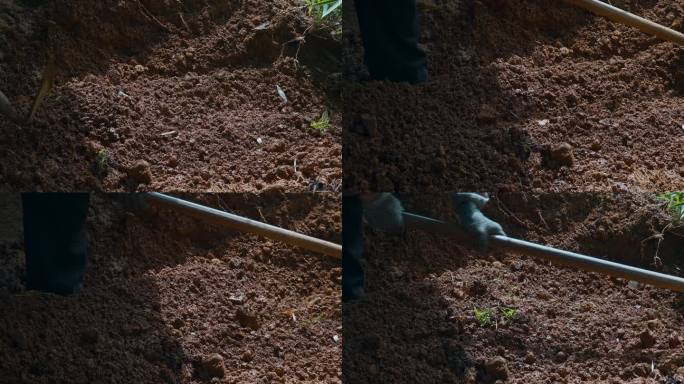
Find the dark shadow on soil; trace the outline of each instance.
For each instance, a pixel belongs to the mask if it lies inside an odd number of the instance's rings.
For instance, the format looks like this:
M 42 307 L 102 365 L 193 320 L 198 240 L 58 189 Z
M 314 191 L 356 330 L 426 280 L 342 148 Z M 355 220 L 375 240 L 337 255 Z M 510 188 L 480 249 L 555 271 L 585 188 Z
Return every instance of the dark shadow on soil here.
M 344 188 L 372 191 L 422 192 L 461 189 L 503 191 L 531 189 L 544 184 L 529 171 L 540 156 L 543 168 L 549 169 L 554 178 L 562 178 L 569 172 L 568 165 L 553 148 L 560 143 L 536 142 L 528 128 L 532 118 L 543 119 L 555 109 L 582 117 L 575 109 L 578 95 L 559 96 L 555 90 L 545 89 L 545 81 L 526 76 L 526 68 L 544 63 L 560 63 L 563 59 L 561 52 L 572 52 L 573 57 L 609 59 L 607 52 L 618 57 L 629 57 L 648 47 L 654 40 L 645 39 L 640 43 L 601 50 L 594 47 L 582 50 L 587 27 L 597 19 L 588 12 L 561 2 L 551 6 L 544 0 L 524 1 L 487 0 L 478 2 L 460 1 L 435 1 L 436 7 L 421 14 L 422 43 L 427 51 L 430 79 L 427 84 L 416 86 L 369 81 L 362 57 L 362 50 L 352 2 L 346 5 L 344 60 L 347 86 L 344 91 L 345 120 L 343 124 Z M 632 3 L 619 5 L 627 9 L 655 7 L 653 1 Z M 564 88 L 577 83 L 574 79 L 564 79 Z M 554 75 L 555 68 L 540 74 L 542 78 Z
M 346 31 L 345 64 L 350 83 L 344 94 L 345 121 L 343 134 L 345 187 L 373 191 L 435 191 L 449 189 L 480 189 L 484 186 L 500 189 L 527 187 L 531 184 L 525 164 L 536 145 L 519 126 L 529 115 L 517 100 L 520 96 L 500 89 L 497 66 L 490 63 L 498 58 L 529 54 L 541 39 L 550 40 L 564 39 L 571 40 L 575 31 L 591 19 L 584 13 L 564 5 L 550 7 L 542 1 L 488 1 L 484 2 L 438 2 L 437 9 L 421 15 L 422 41 L 428 49 L 430 81 L 426 84 L 415 86 L 382 82 L 365 82 L 366 70 L 363 64 L 361 42 L 352 6 L 346 10 Z
M 629 346 L 620 351 L 595 351 L 591 348 L 580 348 L 570 340 L 529 337 L 529 330 L 546 321 L 563 321 L 565 309 L 549 304 L 543 313 L 535 312 L 516 315 L 513 325 L 487 329 L 474 325 L 470 309 L 466 318 L 451 312 L 455 301 L 464 294 L 484 303 L 502 305 L 502 291 L 493 296 L 488 291 L 501 283 L 487 280 L 488 272 L 484 270 L 465 282 L 462 273 L 455 283 L 453 274 L 460 270 L 472 270 L 478 266 L 493 268 L 491 264 L 508 265 L 507 279 L 513 280 L 510 290 L 517 284 L 533 283 L 549 267 L 547 262 L 530 260 L 502 263 L 507 256 L 495 250 L 484 256 L 466 248 L 447 237 L 414 230 L 398 237 L 367 229 L 364 263 L 366 274 L 366 296 L 360 300 L 343 303 L 344 336 L 343 381 L 351 383 L 391 382 L 405 383 L 426 382 L 494 382 L 495 378 L 488 373 L 482 355 L 509 353 L 508 360 L 516 353 L 518 361 L 524 361 L 527 352 L 563 363 L 563 356 L 572 355 L 575 362 L 584 362 L 599 358 L 609 358 L 636 364 L 644 360 L 644 352 L 638 343 L 638 335 L 630 335 Z M 682 258 L 680 241 L 666 235 L 661 244 L 659 254 L 664 263 L 657 267 L 649 263 L 656 250 L 649 241 L 641 250 L 642 241 L 661 231 L 671 218 L 651 195 L 597 193 L 536 194 L 502 193 L 493 196 L 485 211 L 488 216 L 501 223 L 509 236 L 607 259 L 622 263 L 682 276 L 676 271 Z M 584 287 L 570 293 L 580 300 L 589 293 L 619 291 L 625 300 L 644 303 L 651 301 L 683 311 L 681 296 L 665 290 L 631 290 L 625 288 L 626 280 L 600 278 L 594 273 L 579 272 L 587 280 Z M 406 211 L 451 221 L 456 220 L 446 194 L 401 195 Z M 447 281 L 451 270 L 452 289 L 435 284 L 436 277 Z M 481 351 L 482 345 L 498 346 L 499 350 Z M 548 294 L 539 301 L 553 300 Z M 624 375 L 631 375 L 631 364 Z M 547 281 L 539 290 L 547 290 Z M 623 334 L 612 338 L 626 338 Z M 533 297 L 540 292 L 529 292 Z M 668 366 L 668 372 L 677 369 Z
M 313 356 L 337 357 L 331 332 L 339 334 L 342 320 L 327 317 L 339 311 L 335 305 L 335 283 L 339 281 L 339 261 L 208 224 L 142 203 L 139 196 L 131 194 L 92 194 L 89 218 L 89 254 L 83 292 L 79 297 L 62 297 L 25 290 L 22 282 L 24 273 L 24 249 L 21 238 L 21 204 L 18 195 L 0 194 L 0 253 L 0 356 L 4 361 L 0 374 L 9 383 L 48 383 L 66 380 L 71 383 L 110 382 L 162 383 L 207 382 L 217 375 L 215 370 L 210 373 L 205 362 L 209 350 L 223 354 L 226 362 L 225 380 L 245 379 L 251 369 L 243 354 L 245 348 L 253 348 L 253 364 L 265 364 L 261 376 L 270 378 L 270 370 L 279 370 L 284 377 L 319 378 L 323 382 L 335 382 L 338 368 L 332 364 L 316 366 L 319 371 L 311 373 Z M 339 242 L 339 201 L 322 194 L 189 194 L 178 196 L 198 203 Z M 297 310 L 298 324 L 274 309 L 278 298 L 300 304 L 315 296 L 319 302 Z M 264 339 L 239 318 L 241 308 L 252 321 L 282 321 L 284 330 L 262 329 L 270 335 Z M 270 294 L 268 303 L 255 297 Z M 198 338 L 192 330 L 209 333 Z M 299 297 L 292 299 L 293 289 Z M 328 345 L 320 346 L 324 337 Z M 302 359 L 290 360 L 295 354 Z
M 434 382 L 455 383 L 462 382 L 468 368 L 475 364 L 463 348 L 469 343 L 467 335 L 463 334 L 453 320 L 448 310 L 448 304 L 431 284 L 422 282 L 420 278 L 429 269 L 430 251 L 422 252 L 419 244 L 425 245 L 431 238 L 420 239 L 421 234 L 409 235 L 411 240 L 401 241 L 400 237 L 389 238 L 369 233 L 365 260 L 366 282 L 366 294 L 363 299 L 343 303 L 343 323 L 344 335 L 343 358 L 343 382 L 352 383 L 392 382 L 399 383 Z M 410 263 L 409 272 L 393 265 Z M 457 258 L 451 261 L 453 269 L 464 260 Z
M 171 240 L 152 234 L 155 229 L 131 222 L 134 216 L 111 212 L 112 205 L 123 209 L 122 203 L 98 195 L 91 207 L 89 222 L 90 229 L 89 263 L 82 294 L 76 297 L 64 297 L 32 291 L 25 291 L 21 282 L 23 273 L 23 247 L 21 237 L 5 245 L 2 254 L 3 286 L 0 292 L 0 352 L 3 362 L 2 376 L 7 383 L 45 383 L 66 380 L 72 383 L 107 382 L 144 382 L 177 383 L 181 374 L 182 362 L 188 358 L 161 318 L 158 288 L 154 279 L 145 274 L 148 268 L 160 268 L 164 263 L 155 257 L 155 253 L 177 251 Z M 1 194 L 3 210 L 20 211 L 20 200 L 13 195 Z

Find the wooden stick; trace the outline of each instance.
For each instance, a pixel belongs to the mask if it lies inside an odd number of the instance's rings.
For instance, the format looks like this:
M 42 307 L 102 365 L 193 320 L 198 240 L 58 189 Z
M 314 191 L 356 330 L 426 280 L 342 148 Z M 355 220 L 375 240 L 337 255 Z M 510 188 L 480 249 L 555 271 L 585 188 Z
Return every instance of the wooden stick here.
M 333 243 L 285 229 L 197 204 L 159 193 L 148 193 L 143 195 L 146 201 L 150 203 L 172 209 L 212 224 L 228 227 L 237 230 L 258 235 L 279 241 L 333 257 L 340 260 L 342 256 L 342 247 L 338 244 Z
M 547 260 L 556 264 L 640 282 L 654 286 L 679 292 L 684 292 L 684 278 L 665 274 L 621 264 L 598 258 L 558 249 L 505 236 L 495 235 L 489 238 L 490 247 L 501 250 L 518 253 Z M 457 242 L 465 244 L 474 244 L 473 236 L 467 234 L 459 225 L 405 212 L 403 214 L 406 227 L 436 233 L 449 235 Z
M 669 41 L 684 46 L 684 34 L 618 8 L 597 0 L 566 0 L 567 2 L 619 23 L 636 28 L 648 34 L 650 34 L 664 40 Z

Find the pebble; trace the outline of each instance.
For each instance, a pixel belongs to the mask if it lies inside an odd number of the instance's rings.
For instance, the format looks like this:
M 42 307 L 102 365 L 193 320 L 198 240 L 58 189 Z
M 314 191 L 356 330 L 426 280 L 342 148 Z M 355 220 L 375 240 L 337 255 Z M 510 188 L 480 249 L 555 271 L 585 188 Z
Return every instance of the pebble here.
M 224 360 L 222 356 L 218 353 L 214 353 L 205 357 L 202 361 L 202 367 L 207 374 L 211 377 L 224 377 L 225 373 L 225 369 Z
M 530 364 L 532 364 L 536 362 L 536 358 L 535 354 L 531 351 L 528 351 L 525 356 L 525 360 L 524 358 L 525 363 Z
M 508 378 L 509 373 L 506 360 L 502 356 L 498 356 L 494 358 L 487 361 L 484 366 L 485 372 L 493 378 L 496 379 L 500 379 L 504 380 Z

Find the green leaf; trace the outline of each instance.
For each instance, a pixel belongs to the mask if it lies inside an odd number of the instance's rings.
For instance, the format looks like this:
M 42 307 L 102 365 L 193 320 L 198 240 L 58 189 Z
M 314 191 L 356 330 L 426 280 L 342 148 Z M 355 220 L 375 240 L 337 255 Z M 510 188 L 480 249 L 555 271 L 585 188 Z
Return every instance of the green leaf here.
M 326 17 L 333 12 L 342 5 L 342 0 L 336 0 L 332 2 L 324 4 L 323 6 L 322 17 L 324 18 Z

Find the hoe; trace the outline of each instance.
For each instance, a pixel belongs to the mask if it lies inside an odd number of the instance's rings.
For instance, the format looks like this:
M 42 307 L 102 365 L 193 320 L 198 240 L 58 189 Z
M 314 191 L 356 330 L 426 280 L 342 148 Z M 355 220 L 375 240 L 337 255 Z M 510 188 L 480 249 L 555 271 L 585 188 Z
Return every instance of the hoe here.
M 505 236 L 496 236 L 490 238 L 490 247 L 548 260 L 554 263 L 635 281 L 661 288 L 684 292 L 684 278 L 669 275 L 625 265 L 529 242 Z M 342 255 L 342 249 L 340 245 L 246 218 L 159 193 L 143 194 L 145 202 L 149 204 L 172 209 L 209 223 L 269 238 L 339 259 Z M 423 230 L 428 232 L 445 234 L 464 244 L 472 244 L 472 237 L 456 224 L 433 219 L 409 213 L 404 213 L 404 218 L 407 228 Z

